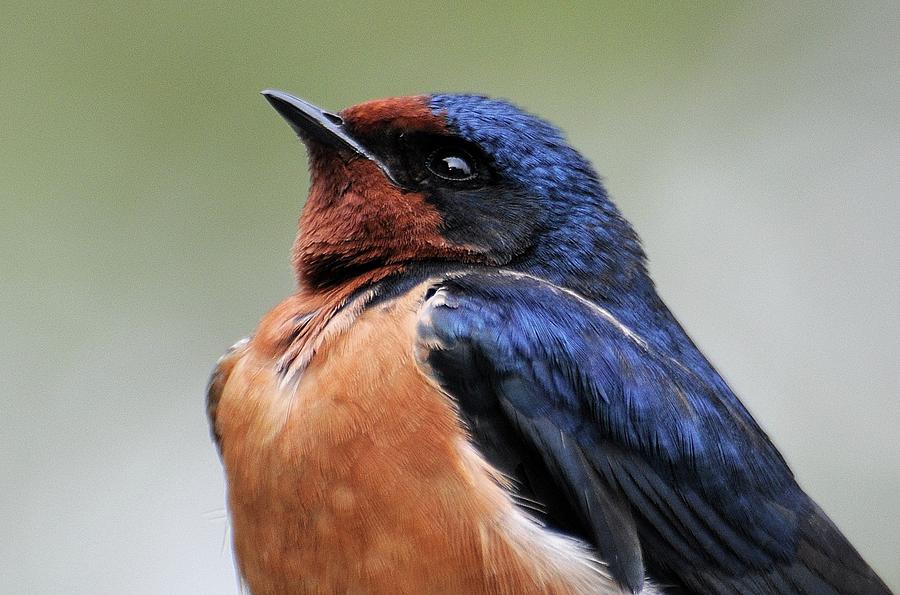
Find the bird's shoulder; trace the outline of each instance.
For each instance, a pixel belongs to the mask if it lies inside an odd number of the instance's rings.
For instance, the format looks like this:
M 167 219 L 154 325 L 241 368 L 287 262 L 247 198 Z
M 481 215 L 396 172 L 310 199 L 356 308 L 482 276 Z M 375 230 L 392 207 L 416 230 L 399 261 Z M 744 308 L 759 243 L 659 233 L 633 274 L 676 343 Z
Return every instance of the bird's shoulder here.
M 224 391 L 235 365 L 244 356 L 250 338 L 243 338 L 230 347 L 217 361 L 211 374 L 208 382 L 206 396 L 206 409 L 212 437 L 217 447 L 221 449 L 222 436 L 216 424 L 218 409 Z
M 214 367 L 207 386 L 207 415 L 213 437 L 221 452 L 223 436 L 222 404 L 237 401 L 240 407 L 249 407 L 244 396 L 249 392 L 278 393 L 284 385 L 297 382 L 315 355 L 332 336 L 336 327 L 346 327 L 358 312 L 350 291 L 316 294 L 299 291 L 280 302 L 261 319 L 252 335 L 236 343 L 221 356 Z

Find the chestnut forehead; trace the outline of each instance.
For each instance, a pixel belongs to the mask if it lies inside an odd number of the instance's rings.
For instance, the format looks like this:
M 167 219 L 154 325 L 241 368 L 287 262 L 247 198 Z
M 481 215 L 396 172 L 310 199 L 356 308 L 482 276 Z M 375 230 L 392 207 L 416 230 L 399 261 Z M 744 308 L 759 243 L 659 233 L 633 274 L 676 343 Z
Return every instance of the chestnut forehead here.
M 429 104 L 430 97 L 426 95 L 389 98 L 369 101 L 341 110 L 340 115 L 351 128 L 363 133 L 373 133 L 386 128 L 391 128 L 409 131 L 417 131 L 435 133 L 447 133 L 446 121 L 439 115 L 434 114 Z

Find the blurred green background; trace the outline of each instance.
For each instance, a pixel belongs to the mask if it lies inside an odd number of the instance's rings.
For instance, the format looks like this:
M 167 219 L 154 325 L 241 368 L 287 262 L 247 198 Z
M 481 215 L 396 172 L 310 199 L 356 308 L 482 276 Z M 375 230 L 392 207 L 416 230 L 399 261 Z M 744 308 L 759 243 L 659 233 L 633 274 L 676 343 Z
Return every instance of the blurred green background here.
M 207 433 L 203 393 L 209 370 L 224 348 L 250 332 L 261 315 L 293 288 L 288 252 L 307 185 L 304 149 L 257 92 L 266 87 L 282 88 L 336 110 L 367 98 L 442 90 L 476 91 L 509 98 L 557 123 L 598 166 L 616 200 L 644 238 L 659 291 L 779 445 L 805 486 L 895 590 L 900 587 L 900 408 L 898 238 L 900 187 L 900 8 L 897 3 L 727 3 L 426 5 L 422 4 L 0 2 L 0 378 L 0 593 L 235 593 L 237 589 L 227 540 L 221 467 Z

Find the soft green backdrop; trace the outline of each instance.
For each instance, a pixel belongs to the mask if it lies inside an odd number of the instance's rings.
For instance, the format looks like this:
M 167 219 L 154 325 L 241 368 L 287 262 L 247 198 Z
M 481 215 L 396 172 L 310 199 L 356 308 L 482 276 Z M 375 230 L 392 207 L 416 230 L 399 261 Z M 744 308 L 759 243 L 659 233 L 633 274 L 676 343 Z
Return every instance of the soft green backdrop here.
M 225 529 L 222 470 L 207 435 L 203 398 L 207 373 L 223 349 L 252 330 L 259 316 L 293 288 L 287 254 L 307 185 L 304 150 L 257 92 L 279 86 L 334 110 L 367 98 L 439 90 L 472 90 L 510 98 L 558 123 L 602 171 L 613 194 L 644 238 L 661 293 L 783 450 L 801 481 L 894 588 L 900 587 L 900 413 L 898 249 L 900 164 L 899 18 L 897 2 L 808 4 L 625 3 L 465 5 L 313 3 L 0 2 L 0 451 L 0 593 L 225 593 L 237 591 Z

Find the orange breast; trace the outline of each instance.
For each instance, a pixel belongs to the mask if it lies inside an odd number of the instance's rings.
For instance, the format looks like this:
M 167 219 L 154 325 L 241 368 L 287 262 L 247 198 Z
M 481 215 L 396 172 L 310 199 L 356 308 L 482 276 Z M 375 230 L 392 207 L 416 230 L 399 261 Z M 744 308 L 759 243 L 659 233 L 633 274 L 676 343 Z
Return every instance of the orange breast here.
M 357 316 L 340 315 L 324 327 L 322 340 L 301 376 L 284 381 L 269 350 L 250 342 L 234 365 L 217 406 L 216 427 L 222 438 L 222 455 L 227 474 L 234 545 L 241 573 L 253 593 L 579 593 L 618 592 L 609 578 L 580 546 L 540 528 L 516 507 L 495 473 L 470 444 L 451 400 L 418 368 L 414 355 L 416 322 L 425 284 L 400 299 L 367 309 Z

